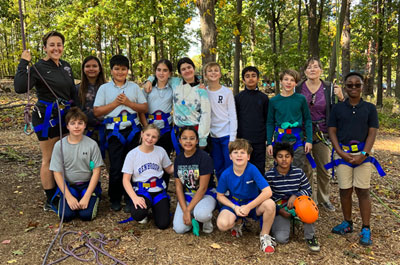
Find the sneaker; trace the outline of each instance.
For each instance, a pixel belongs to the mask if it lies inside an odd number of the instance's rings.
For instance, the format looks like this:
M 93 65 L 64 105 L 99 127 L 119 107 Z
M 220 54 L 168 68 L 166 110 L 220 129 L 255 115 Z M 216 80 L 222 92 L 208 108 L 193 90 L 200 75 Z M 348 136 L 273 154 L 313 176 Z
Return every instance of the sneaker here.
M 334 212 L 335 211 L 335 207 L 329 202 L 326 202 L 319 204 L 322 205 L 323 208 L 330 212 Z
M 203 232 L 209 234 L 213 232 L 213 225 L 211 219 L 210 221 L 203 223 Z
M 120 211 L 122 208 L 121 203 L 118 201 L 115 201 L 111 202 L 111 209 L 114 211 Z
M 344 235 L 344 234 L 353 232 L 353 225 L 348 222 L 344 220 L 342 223 L 334 227 L 331 232 L 337 234 Z
M 231 230 L 231 235 L 235 237 L 241 237 L 243 232 L 242 232 L 244 224 L 244 221 L 242 221 L 239 225 L 237 222 Z
M 313 252 L 319 252 L 320 250 L 320 246 L 316 237 L 314 235 L 312 239 L 306 239 L 306 242 L 309 249 Z
M 123 209 L 124 213 L 131 213 L 131 209 L 129 204 L 126 204 Z
M 46 200 L 44 204 L 43 209 L 45 212 L 50 211 L 56 212 L 57 214 L 58 208 L 58 199 L 56 204 L 52 204 Z
M 360 234 L 360 238 L 359 243 L 364 246 L 367 246 L 372 245 L 371 234 L 371 232 L 369 228 L 364 227 L 361 232 Z
M 147 224 L 148 222 L 148 217 L 146 216 L 145 218 L 140 221 L 137 222 L 140 224 Z
M 271 254 L 275 252 L 275 249 L 276 243 L 274 238 L 267 234 L 263 234 L 265 235 L 260 235 L 260 249 L 264 252 L 268 254 Z

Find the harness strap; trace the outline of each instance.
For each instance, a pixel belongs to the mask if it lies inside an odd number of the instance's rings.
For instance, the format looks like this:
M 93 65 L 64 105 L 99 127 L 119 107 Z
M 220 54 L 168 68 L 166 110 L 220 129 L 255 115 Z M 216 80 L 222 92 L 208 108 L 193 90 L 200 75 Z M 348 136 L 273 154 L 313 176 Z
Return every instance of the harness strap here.
M 42 131 L 42 137 L 48 137 L 48 131 L 50 127 L 52 127 L 56 126 L 59 122 L 58 115 L 52 119 L 51 120 L 53 109 L 57 109 L 57 102 L 49 102 L 41 100 L 38 101 L 46 106 L 46 107 L 44 119 L 43 123 L 38 125 L 34 127 L 34 132 L 38 132 Z M 64 116 L 66 111 L 70 108 L 70 103 L 66 101 L 63 101 L 59 102 L 60 109 L 60 113 L 62 117 Z M 62 125 L 65 125 L 65 123 L 62 118 Z
M 386 176 L 386 174 L 380 164 L 376 159 L 376 158 L 369 156 L 360 164 L 359 165 L 355 165 L 348 162 L 341 158 L 334 160 L 330 162 L 324 166 L 327 169 L 332 169 L 336 166 L 338 166 L 341 164 L 343 164 L 353 168 L 355 168 L 362 164 L 367 163 L 372 163 L 375 167 L 379 175 L 382 177 Z
M 149 115 L 147 112 L 146 117 L 147 119 L 149 124 L 155 123 L 153 122 L 156 120 L 163 120 L 164 122 L 164 128 L 160 129 L 160 132 L 161 136 L 167 132 L 171 131 L 171 126 L 168 121 L 168 118 L 171 116 L 170 113 L 165 113 L 161 111 L 157 111 Z
M 137 113 L 132 113 L 134 114 L 125 114 L 127 115 L 120 114 L 116 117 L 111 117 L 105 118 L 102 124 L 104 124 L 104 125 L 113 123 L 114 127 L 112 131 L 106 136 L 105 147 L 104 149 L 108 148 L 108 140 L 113 136 L 117 137 L 120 142 L 124 145 L 131 142 L 134 137 L 136 133 L 140 131 L 139 127 L 136 125 L 135 120 L 137 117 Z M 126 121 L 130 121 L 132 126 L 132 130 L 126 139 L 125 138 L 120 132 L 119 129 L 121 121 L 122 122 L 128 122 Z
M 377 159 L 371 156 L 367 157 L 361 164 L 357 165 L 352 164 L 348 162 L 341 158 L 335 159 L 334 158 L 334 149 L 332 149 L 331 158 L 331 162 L 330 162 L 323 166 L 328 170 L 328 169 L 332 169 L 332 177 L 334 177 L 334 167 L 335 167 L 341 164 L 346 165 L 350 167 L 355 168 L 364 163 L 372 163 L 375 167 L 379 175 L 382 177 L 386 176 L 386 174 Z M 349 153 L 353 153 L 360 152 L 364 149 L 365 145 L 365 142 L 360 142 L 360 143 L 349 145 L 344 145 L 339 143 L 340 146 L 344 152 Z
M 88 182 L 84 182 L 81 184 L 79 185 L 86 185 L 86 187 L 80 192 L 75 188 L 68 183 L 66 181 L 66 187 L 67 185 L 68 189 L 73 196 L 79 200 L 80 199 L 83 197 L 87 190 L 88 184 L 89 186 L 89 180 Z M 57 212 L 58 210 L 53 204 L 53 202 L 57 196 L 62 195 L 62 193 L 58 186 L 56 190 L 56 191 L 51 200 L 51 206 L 54 211 Z M 100 182 L 98 182 L 93 192 L 94 193 L 99 197 L 101 196 L 102 191 Z
M 291 135 L 295 136 L 296 140 L 296 141 L 293 146 L 293 150 L 295 151 L 298 147 L 303 146 L 305 145 L 300 136 L 302 129 L 298 127 L 293 128 L 289 128 L 285 129 L 278 127 L 276 127 L 274 131 L 278 133 L 278 135 L 277 139 L 273 142 L 273 146 L 275 142 L 282 142 L 283 136 L 291 134 Z M 316 168 L 316 164 L 311 154 L 307 152 L 306 156 L 312 168 Z
M 192 199 L 192 196 L 186 193 L 188 193 L 189 192 L 193 194 L 193 195 L 198 191 L 190 189 L 186 187 L 185 188 L 185 197 L 186 201 L 190 203 Z M 216 199 L 216 193 L 211 190 L 214 188 L 208 188 L 205 193 L 204 195 L 208 195 L 214 197 L 212 198 Z
M 134 181 L 133 186 L 138 188 L 137 192 L 136 192 L 138 195 L 142 195 L 149 199 L 152 204 L 155 205 L 163 199 L 165 198 L 170 199 L 170 197 L 165 190 L 163 186 L 164 180 L 162 179 L 157 178 L 156 180 L 152 180 L 152 179 L 146 182 L 135 182 Z M 162 192 L 157 195 L 153 198 L 152 197 L 148 191 L 148 189 L 153 188 L 158 187 L 162 188 Z

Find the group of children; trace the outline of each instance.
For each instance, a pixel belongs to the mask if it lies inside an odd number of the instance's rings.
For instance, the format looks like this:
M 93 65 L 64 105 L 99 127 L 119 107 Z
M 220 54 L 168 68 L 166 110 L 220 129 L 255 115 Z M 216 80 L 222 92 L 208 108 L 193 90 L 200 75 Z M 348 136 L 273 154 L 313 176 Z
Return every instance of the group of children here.
M 312 150 L 312 124 L 306 98 L 293 91 L 300 78 L 296 71 L 286 70 L 281 74 L 282 92 L 270 100 L 266 95 L 258 90 L 259 72 L 255 67 L 244 67 L 242 76 L 246 89 L 234 97 L 230 89 L 220 85 L 221 70 L 218 64 L 212 62 L 204 67 L 204 76 L 209 87 L 203 88 L 198 77 L 194 75 L 195 69 L 193 62 L 187 57 L 178 61 L 178 71 L 183 78 L 172 78 L 172 64 L 167 60 L 161 60 L 155 66 L 155 76 L 150 77 L 143 92 L 136 84 L 127 80 L 129 60 L 121 55 L 115 55 L 110 61 L 112 80 L 100 86 L 92 102 L 94 118 L 102 121 L 93 126 L 103 125 L 110 162 L 108 191 L 112 210 L 117 211 L 122 210 L 121 199 L 125 200 L 125 211 L 130 213 L 134 220 L 143 223 L 147 222 L 150 208 L 157 228 L 165 229 L 170 226 L 170 199 L 167 193 L 170 173 L 175 176 L 176 197 L 178 202 L 173 219 L 173 228 L 178 234 L 192 230 L 198 234 L 200 222 L 204 233 L 211 233 L 213 212 L 219 203 L 219 213 L 216 224 L 221 231 L 231 230 L 233 235 L 240 236 L 247 216 L 261 222 L 260 244 L 262 252 L 273 253 L 277 242 L 283 244 L 288 242 L 294 200 L 301 195 L 311 196 L 311 187 L 302 169 L 305 162 L 305 155 Z M 84 135 L 88 120 L 87 116 L 77 107 L 70 109 L 65 118 L 69 134 L 54 146 L 50 167 L 61 195 L 58 205 L 58 212 L 61 217 L 65 195 L 64 220 L 69 221 L 78 215 L 82 220 L 92 220 L 96 215 L 101 189 L 99 182 L 100 168 L 103 164 L 100 150 L 95 141 Z M 353 73 L 344 79 L 357 84 L 345 84 L 350 99 L 334 108 L 329 123 L 329 133 L 338 155 L 353 165 L 362 164 L 372 147 L 378 125 L 373 106 L 360 101 L 360 91 L 354 91 L 362 86 L 362 76 Z M 354 186 L 360 199 L 363 223 L 362 245 L 372 244 L 369 233 L 368 196 L 369 181 L 360 180 L 361 174 L 349 172 L 344 173 L 343 165 L 338 173 L 340 192 L 345 221 L 333 229 L 333 233 L 344 234 L 352 231 L 351 212 L 351 193 Z M 363 120 L 358 139 L 359 143 L 367 141 L 360 154 L 341 153 L 339 144 L 355 140 L 352 130 L 343 130 L 349 126 L 341 115 L 350 104 L 355 110 L 360 104 L 369 111 L 368 115 L 359 115 Z M 320 247 L 315 235 L 315 224 L 304 224 L 304 236 L 310 251 L 319 251 Z M 274 158 L 275 166 L 265 173 L 266 152 Z M 177 155 L 172 165 L 169 155 L 174 147 Z M 354 167 L 354 172 L 367 168 L 368 162 L 359 167 Z M 217 184 L 214 179 L 215 171 Z

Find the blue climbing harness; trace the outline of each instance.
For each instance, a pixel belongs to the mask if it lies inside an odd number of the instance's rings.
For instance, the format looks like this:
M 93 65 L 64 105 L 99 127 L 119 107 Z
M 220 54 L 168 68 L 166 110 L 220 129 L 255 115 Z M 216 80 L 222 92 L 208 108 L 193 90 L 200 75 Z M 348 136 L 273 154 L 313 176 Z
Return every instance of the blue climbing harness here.
M 47 138 L 50 127 L 55 127 L 59 122 L 59 120 L 58 115 L 52 118 L 52 116 L 53 110 L 57 110 L 57 106 L 59 106 L 60 110 L 62 126 L 65 126 L 64 116 L 66 112 L 70 107 L 71 106 L 69 102 L 61 99 L 57 99 L 57 101 L 52 102 L 42 101 L 44 100 L 40 100 L 38 101 L 46 106 L 44 119 L 43 123 L 38 125 L 33 128 L 36 133 L 42 131 L 42 135 L 40 136 Z M 38 111 L 40 117 L 40 111 Z M 58 100 L 58 105 L 57 103 Z
M 298 127 L 293 128 L 289 128 L 285 129 L 278 127 L 276 127 L 275 129 L 275 133 L 276 131 L 278 135 L 274 142 L 282 142 L 282 139 L 284 135 L 291 135 L 295 136 L 296 140 L 296 141 L 293 146 L 293 150 L 295 151 L 298 147 L 301 147 L 305 145 L 300 136 L 300 134 L 302 131 L 302 129 Z M 306 156 L 312 168 L 316 168 L 316 164 L 313 158 L 310 153 L 307 153 Z
M 66 185 L 71 194 L 72 195 L 78 200 L 79 200 L 83 197 L 86 192 L 89 185 L 89 181 L 87 182 L 82 182 L 78 183 L 70 184 L 66 181 Z M 51 200 L 51 206 L 53 210 L 57 213 L 58 211 L 58 207 L 56 207 L 53 203 L 56 197 L 61 195 L 62 193 L 59 187 L 57 187 L 56 191 Z M 101 185 L 99 181 L 93 192 L 97 197 L 100 197 L 102 192 Z M 81 191 L 80 191 L 73 186 L 87 186 Z
M 332 176 L 334 176 L 334 168 L 335 166 L 339 166 L 341 164 L 346 165 L 350 167 L 355 168 L 362 164 L 367 163 L 372 163 L 375 167 L 379 175 L 382 177 L 386 176 L 386 174 L 378 161 L 374 157 L 368 156 L 362 163 L 358 165 L 352 164 L 348 162 L 341 158 L 335 159 L 333 159 L 334 155 L 334 149 L 332 149 L 331 158 L 331 162 L 327 163 L 324 167 L 328 170 L 328 169 L 332 169 Z M 361 152 L 364 148 L 366 143 L 362 142 L 361 143 L 349 145 L 345 145 L 339 144 L 343 151 L 347 153 L 352 153 Z
M 158 203 L 163 199 L 168 198 L 166 199 L 170 200 L 170 197 L 165 190 L 163 185 L 164 181 L 162 178 L 152 177 L 154 178 L 152 178 L 145 182 L 133 182 L 133 187 L 137 187 L 138 189 L 136 192 L 137 195 L 141 195 L 147 197 L 145 198 L 149 199 L 152 204 L 152 205 L 156 205 Z M 162 192 L 157 195 L 153 198 L 152 197 L 148 191 L 148 189 L 152 188 L 156 188 L 154 187 L 158 187 L 162 189 Z
M 165 113 L 161 111 L 155 111 L 154 113 L 150 114 L 146 114 L 146 118 L 147 118 L 149 124 L 155 123 L 153 122 L 156 120 L 163 120 L 164 122 L 164 126 L 160 131 L 161 136 L 167 132 L 171 131 L 171 125 L 170 125 L 168 120 L 171 115 L 169 114 L 171 113 Z
M 114 136 L 118 138 L 122 145 L 125 145 L 131 142 L 136 134 L 136 133 L 140 131 L 140 128 L 136 125 L 135 120 L 137 118 L 137 114 L 135 113 L 131 114 L 129 113 L 125 114 L 124 115 L 122 111 L 117 117 L 109 117 L 104 119 L 103 123 L 104 125 L 113 123 L 115 125 L 114 126 L 113 130 L 106 135 L 106 134 L 102 135 L 100 132 L 100 141 L 102 141 L 102 137 L 105 144 L 105 149 L 109 148 L 108 147 L 108 142 L 111 137 Z M 132 125 L 132 130 L 126 139 L 125 138 L 120 132 L 119 129 L 121 121 L 122 122 L 128 122 L 126 121 L 130 121 Z

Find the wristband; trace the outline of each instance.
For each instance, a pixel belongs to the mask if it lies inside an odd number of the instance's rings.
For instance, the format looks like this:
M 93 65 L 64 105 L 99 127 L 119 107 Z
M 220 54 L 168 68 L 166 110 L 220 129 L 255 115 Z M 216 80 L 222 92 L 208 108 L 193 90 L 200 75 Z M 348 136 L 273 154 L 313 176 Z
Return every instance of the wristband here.
M 367 157 L 369 157 L 369 153 L 365 152 L 366 151 L 361 151 L 361 154 Z
M 235 208 L 238 206 L 234 204 L 234 206 L 230 208 L 234 209 L 232 210 L 235 211 Z

